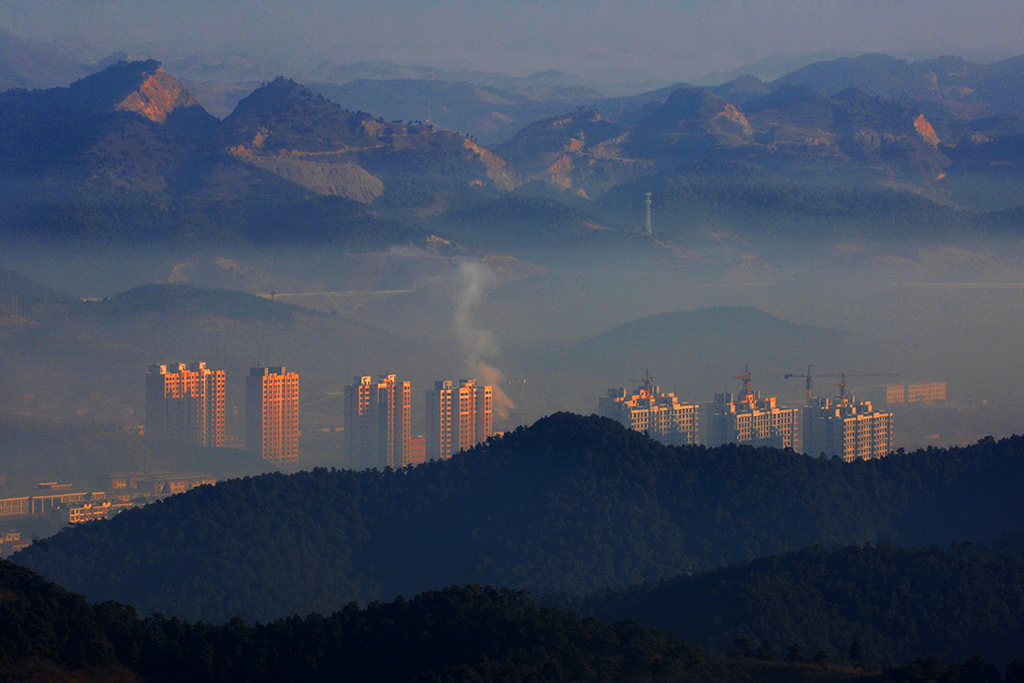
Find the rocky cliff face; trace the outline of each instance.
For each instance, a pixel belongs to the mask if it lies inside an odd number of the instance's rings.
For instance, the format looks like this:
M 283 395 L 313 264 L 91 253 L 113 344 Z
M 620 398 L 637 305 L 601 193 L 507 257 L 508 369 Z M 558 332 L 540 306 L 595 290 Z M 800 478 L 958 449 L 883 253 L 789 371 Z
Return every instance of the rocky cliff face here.
M 366 203 L 375 201 L 389 190 L 411 185 L 428 189 L 421 196 L 471 185 L 490 185 L 502 191 L 512 190 L 522 182 L 520 174 L 502 158 L 460 134 L 439 130 L 428 124 L 388 122 L 365 113 L 349 111 L 291 80 L 280 78 L 252 92 L 224 122 L 220 138 L 225 149 L 236 158 L 320 194 L 340 196 Z
M 153 122 L 161 124 L 165 123 L 169 114 L 175 109 L 201 106 L 198 101 L 179 81 L 159 67 L 155 71 L 146 77 L 137 90 L 128 95 L 113 108 L 118 111 L 132 111 L 141 115 Z
M 615 175 L 619 166 L 630 166 L 630 160 L 621 158 L 625 127 L 607 120 L 597 111 L 587 108 L 579 108 L 571 112 L 539 121 L 524 129 L 510 140 L 496 148 L 497 153 L 508 160 L 528 178 L 546 181 L 563 188 L 590 191 L 609 182 L 608 178 Z M 582 183 L 587 189 L 580 188 Z
M 914 126 L 922 139 L 931 145 L 936 147 L 942 142 L 931 124 L 922 113 L 914 122 Z
M 510 191 L 523 183 L 521 175 L 504 160 L 497 155 L 467 138 L 462 144 L 465 149 L 477 156 L 486 169 L 486 175 L 494 184 L 498 188 L 505 191 Z
M 381 180 L 355 164 L 345 162 L 339 163 L 327 163 L 282 155 L 270 157 L 249 155 L 239 157 L 244 161 L 316 193 L 321 195 L 342 197 L 363 203 L 370 203 L 383 193 L 384 186 Z

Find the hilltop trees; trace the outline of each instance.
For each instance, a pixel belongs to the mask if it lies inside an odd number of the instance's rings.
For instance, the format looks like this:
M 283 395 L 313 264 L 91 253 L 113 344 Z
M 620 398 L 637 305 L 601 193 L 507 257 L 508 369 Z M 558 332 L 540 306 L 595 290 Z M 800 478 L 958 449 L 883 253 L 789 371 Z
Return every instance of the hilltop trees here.
M 293 613 L 329 612 L 353 600 L 366 602 L 458 584 L 475 583 L 575 594 L 655 580 L 815 544 L 944 543 L 967 539 L 988 541 L 1003 534 L 1023 531 L 1024 503 L 1017 494 L 1024 482 L 1024 438 L 986 441 L 969 448 L 924 451 L 881 460 L 849 463 L 745 446 L 670 448 L 602 418 L 557 414 L 444 461 L 433 462 L 408 471 L 360 472 L 318 470 L 287 476 L 276 474 L 225 482 L 123 514 L 110 521 L 70 530 L 23 551 L 16 560 L 93 599 L 116 599 L 183 617 L 219 620 L 235 617 L 270 619 Z

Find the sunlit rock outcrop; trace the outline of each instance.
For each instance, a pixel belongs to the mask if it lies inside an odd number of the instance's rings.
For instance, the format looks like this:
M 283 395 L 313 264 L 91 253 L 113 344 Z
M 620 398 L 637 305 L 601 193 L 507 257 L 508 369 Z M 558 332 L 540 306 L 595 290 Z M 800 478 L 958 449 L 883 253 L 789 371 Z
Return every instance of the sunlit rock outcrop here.
M 138 89 L 130 94 L 115 106 L 116 111 L 133 111 L 156 123 L 163 124 L 174 109 L 200 106 L 198 101 L 177 79 L 159 67 L 144 80 Z
M 505 160 L 485 148 L 466 138 L 463 143 L 463 147 L 477 156 L 486 169 L 486 176 L 501 190 L 510 191 L 522 183 L 520 176 Z
M 925 118 L 924 114 L 920 114 L 914 122 L 914 126 L 921 138 L 930 144 L 937 147 L 941 141 L 930 122 Z

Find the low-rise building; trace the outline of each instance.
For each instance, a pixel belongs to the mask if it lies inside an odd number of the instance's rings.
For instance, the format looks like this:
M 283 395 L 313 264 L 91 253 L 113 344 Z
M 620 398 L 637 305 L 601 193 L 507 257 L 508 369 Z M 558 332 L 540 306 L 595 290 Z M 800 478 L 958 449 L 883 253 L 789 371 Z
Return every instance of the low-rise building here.
M 217 478 L 202 474 L 174 474 L 167 472 L 137 472 L 111 475 L 111 489 L 120 496 L 165 496 L 184 492 L 203 485 L 213 485 L 217 483 Z
M 91 493 L 84 491 L 74 491 L 66 490 L 62 487 L 56 489 L 44 488 L 42 492 L 34 492 L 0 499 L 0 517 L 9 516 L 24 516 L 41 515 L 55 511 L 60 506 L 90 500 Z
M 62 506 L 58 512 L 62 523 L 66 525 L 70 525 L 109 518 L 112 504 L 110 500 L 101 500 L 103 501 L 88 502 L 77 504 Z
M 21 532 L 12 530 L 0 535 L 0 557 L 9 557 L 15 553 L 27 547 L 31 544 L 31 540 L 23 539 Z
M 887 404 L 892 405 L 917 402 L 930 403 L 947 400 L 946 382 L 923 382 L 904 385 L 900 384 L 888 385 L 886 391 Z
M 907 385 L 907 403 L 920 402 L 924 402 L 928 403 L 942 401 L 946 400 L 946 382 L 929 382 L 925 383 L 917 383 Z

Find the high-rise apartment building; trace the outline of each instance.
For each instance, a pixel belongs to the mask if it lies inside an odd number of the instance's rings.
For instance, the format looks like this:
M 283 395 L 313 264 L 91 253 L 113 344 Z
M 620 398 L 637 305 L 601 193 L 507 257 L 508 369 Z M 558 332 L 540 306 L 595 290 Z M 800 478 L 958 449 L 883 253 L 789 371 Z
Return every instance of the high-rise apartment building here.
M 793 448 L 797 438 L 797 409 L 779 407 L 776 397 L 761 397 L 760 392 L 753 392 L 750 388 L 750 375 L 749 370 L 736 378 L 743 380 L 743 390 L 738 398 L 730 393 L 716 394 L 712 406 L 709 445 L 715 446 L 730 443 L 736 443 L 779 448 Z
M 410 439 L 410 448 L 405 463 L 407 465 L 414 465 L 423 464 L 426 460 L 426 442 L 425 437 L 421 435 Z
M 433 389 L 426 391 L 425 447 L 427 460 L 449 458 L 455 452 L 472 447 L 493 435 L 493 388 L 488 385 L 478 385 L 475 379 L 462 379 L 456 388 L 450 380 L 436 381 Z
M 148 435 L 157 438 L 210 447 L 220 447 L 224 445 L 225 431 L 225 371 L 208 369 L 204 362 L 194 362 L 188 365 L 181 363 L 150 366 L 146 376 L 146 431 Z
M 354 376 L 352 385 L 346 386 L 344 391 L 345 431 L 346 453 L 361 465 L 373 467 L 402 467 L 410 463 L 411 417 L 411 382 L 397 382 L 395 375 L 385 375 L 374 382 L 370 376 Z
M 885 456 L 893 449 L 893 425 L 891 413 L 874 410 L 870 401 L 857 402 L 853 396 L 842 396 L 837 399 L 820 398 L 813 400 L 803 411 L 803 451 L 810 455 L 839 456 L 848 462 L 860 459 L 871 459 Z
M 629 394 L 622 388 L 609 389 L 606 397 L 601 397 L 598 402 L 598 414 L 616 421 L 628 428 L 643 432 L 663 443 L 673 445 L 696 444 L 699 439 L 699 406 L 680 402 L 673 393 L 663 393 L 653 382 L 652 377 L 646 375 L 642 386 Z
M 452 446 L 455 451 L 467 449 L 485 440 L 493 434 L 493 390 L 491 386 L 478 385 L 475 379 L 462 379 L 457 389 L 452 392 Z
M 298 456 L 299 420 L 299 378 L 296 372 L 287 372 L 284 367 L 252 367 L 246 379 L 246 446 L 250 451 L 259 452 L 264 460 L 283 462 L 294 462 Z
M 453 384 L 451 380 L 440 380 L 434 382 L 434 388 L 426 390 L 425 401 L 425 456 L 427 460 L 432 460 L 450 457 L 452 453 L 452 398 Z

